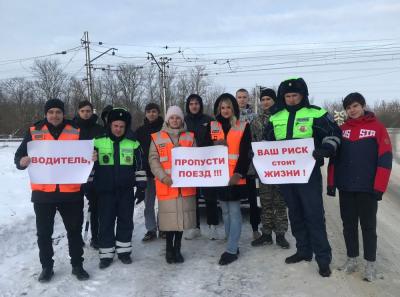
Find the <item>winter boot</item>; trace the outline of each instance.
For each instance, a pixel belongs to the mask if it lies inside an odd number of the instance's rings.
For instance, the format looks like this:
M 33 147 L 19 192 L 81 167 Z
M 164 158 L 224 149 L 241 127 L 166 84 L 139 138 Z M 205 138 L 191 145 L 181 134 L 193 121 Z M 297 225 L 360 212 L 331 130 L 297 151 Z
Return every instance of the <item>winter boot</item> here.
M 323 277 L 329 277 L 331 275 L 331 271 L 329 265 L 330 264 L 326 264 L 322 265 L 318 264 L 319 268 L 319 274 Z
M 218 264 L 222 266 L 227 265 L 237 260 L 238 259 L 238 255 L 237 254 L 233 254 L 226 252 L 224 252 L 221 256 Z
M 88 280 L 89 278 L 89 274 L 84 270 L 82 265 L 76 265 L 78 266 L 73 266 L 72 270 L 72 274 L 76 276 L 77 279 L 81 281 Z
M 152 231 L 148 231 L 144 236 L 142 240 L 144 242 L 152 241 L 153 240 L 157 238 L 157 234 L 155 230 L 150 230 Z
M 288 264 L 292 264 L 297 263 L 303 261 L 304 261 L 310 262 L 312 260 L 312 256 L 308 257 L 306 257 L 302 255 L 297 252 L 296 253 L 291 256 L 290 256 L 285 259 L 285 263 Z
M 43 267 L 41 272 L 38 278 L 38 281 L 42 283 L 45 283 L 50 281 L 54 274 L 53 267 Z
M 120 261 L 124 264 L 130 264 L 132 263 L 132 259 L 130 254 L 128 253 L 120 253 L 122 254 L 118 254 L 118 257 Z
M 217 226 L 215 225 L 209 225 L 209 229 L 208 238 L 211 240 L 216 240 L 218 239 L 218 235 Z
M 183 237 L 187 240 L 191 240 L 197 238 L 201 236 L 201 233 L 200 228 L 194 228 L 196 229 L 191 229 L 186 232 L 185 231 L 185 236 Z
M 346 272 L 348 274 L 355 272 L 357 269 L 358 268 L 357 257 L 348 257 L 346 261 L 342 266 L 338 268 L 338 270 Z
M 183 263 L 184 261 L 184 259 L 181 253 L 181 240 L 176 238 L 175 239 L 174 249 L 175 259 L 175 263 Z
M 263 233 L 260 237 L 256 239 L 251 242 L 251 245 L 255 247 L 265 245 L 269 245 L 273 243 L 272 237 L 271 234 L 267 234 Z
M 111 258 L 103 258 L 101 259 L 100 260 L 99 267 L 100 269 L 104 269 L 110 266 L 113 261 L 113 259 Z
M 276 244 L 280 246 L 280 247 L 284 249 L 288 249 L 290 246 L 289 242 L 286 239 L 284 234 L 276 234 Z
M 366 261 L 366 264 L 363 276 L 363 278 L 365 281 L 372 282 L 375 280 L 376 280 L 376 268 L 375 261 Z

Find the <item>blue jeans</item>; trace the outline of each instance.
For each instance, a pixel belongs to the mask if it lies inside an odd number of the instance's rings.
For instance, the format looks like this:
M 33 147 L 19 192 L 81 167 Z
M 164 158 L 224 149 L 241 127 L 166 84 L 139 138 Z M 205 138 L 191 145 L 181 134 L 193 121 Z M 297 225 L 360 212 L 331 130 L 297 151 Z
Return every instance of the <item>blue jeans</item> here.
M 226 251 L 231 254 L 237 254 L 239 239 L 240 239 L 242 224 L 242 218 L 240 206 L 240 201 L 220 201 L 220 205 L 222 210 L 222 214 L 225 228 L 225 232 L 227 239 L 227 246 Z

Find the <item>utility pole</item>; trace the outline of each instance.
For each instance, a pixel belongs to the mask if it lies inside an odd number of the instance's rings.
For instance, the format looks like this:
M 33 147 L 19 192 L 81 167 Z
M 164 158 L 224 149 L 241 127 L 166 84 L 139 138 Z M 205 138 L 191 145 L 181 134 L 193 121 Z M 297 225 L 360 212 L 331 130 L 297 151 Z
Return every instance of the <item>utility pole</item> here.
M 89 102 L 93 103 L 92 102 L 92 78 L 90 60 L 90 44 L 89 40 L 88 31 L 85 31 L 84 34 L 83 39 L 81 39 L 81 41 L 83 44 L 85 48 L 86 57 L 86 61 L 85 65 L 86 69 L 86 74 L 87 90 Z
M 157 61 L 157 60 L 152 53 L 148 52 L 147 51 L 148 56 L 148 60 L 150 59 L 154 61 L 154 62 L 157 66 L 159 70 L 161 79 L 161 96 L 164 114 L 164 117 L 166 117 L 167 108 L 166 97 L 166 88 L 167 90 L 166 81 L 167 77 L 166 70 L 169 67 L 168 64 L 172 59 L 167 57 L 160 57 L 160 61 Z

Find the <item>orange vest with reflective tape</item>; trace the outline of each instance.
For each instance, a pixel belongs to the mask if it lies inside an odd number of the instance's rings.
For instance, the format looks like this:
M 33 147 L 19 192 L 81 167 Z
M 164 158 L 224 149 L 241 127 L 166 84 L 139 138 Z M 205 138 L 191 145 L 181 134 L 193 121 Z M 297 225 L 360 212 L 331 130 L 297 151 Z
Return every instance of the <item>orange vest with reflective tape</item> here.
M 226 140 L 228 148 L 228 154 L 229 174 L 230 178 L 234 173 L 239 156 L 240 143 L 247 123 L 242 121 L 237 120 L 235 124 L 230 129 L 226 137 L 225 136 L 222 126 L 218 121 L 210 121 L 210 132 L 212 141 L 222 140 Z M 243 178 L 239 180 L 238 185 L 245 185 L 247 179 Z
M 172 148 L 174 148 L 174 145 L 169 135 L 164 131 L 160 131 L 155 133 L 151 134 L 152 139 L 154 142 L 160 157 L 160 162 L 165 172 L 169 175 L 171 175 L 172 161 Z M 156 195 L 159 200 L 165 200 L 176 199 L 181 192 L 182 197 L 195 196 L 196 194 L 196 188 L 189 187 L 181 188 L 173 188 L 168 186 L 164 184 L 155 177 Z M 186 147 L 192 147 L 194 142 L 194 134 L 190 132 L 184 132 L 179 135 L 179 146 Z
M 55 140 L 49 131 L 46 125 L 43 125 L 40 130 L 36 130 L 36 126 L 30 127 L 30 131 L 33 141 L 48 140 Z M 79 134 L 80 130 L 73 127 L 69 124 L 66 124 L 63 130 L 58 139 L 59 140 L 79 140 Z M 55 192 L 57 185 L 55 184 L 37 184 L 31 183 L 31 187 L 32 191 Z M 59 192 L 79 192 L 81 185 L 79 184 L 59 184 Z

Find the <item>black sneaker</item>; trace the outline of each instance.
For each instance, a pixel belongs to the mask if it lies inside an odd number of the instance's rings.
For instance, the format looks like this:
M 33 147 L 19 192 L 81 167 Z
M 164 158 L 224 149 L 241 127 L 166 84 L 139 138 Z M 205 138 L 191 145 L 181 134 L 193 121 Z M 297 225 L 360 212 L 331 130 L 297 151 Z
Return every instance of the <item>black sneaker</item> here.
M 256 239 L 251 242 L 251 245 L 255 247 L 258 246 L 267 245 L 271 245 L 273 242 L 271 234 L 265 234 L 263 233 L 260 237 Z
M 222 266 L 227 265 L 237 260 L 238 258 L 237 254 L 231 254 L 227 252 L 224 252 L 221 256 L 218 264 Z
M 53 267 L 44 267 L 38 278 L 38 281 L 42 283 L 45 283 L 50 281 L 54 274 Z
M 130 264 L 132 263 L 132 259 L 130 255 L 131 254 L 120 254 L 122 255 L 118 255 L 118 257 L 123 264 Z
M 284 249 L 288 249 L 290 246 L 289 242 L 286 239 L 284 234 L 277 234 L 276 237 L 276 244 L 280 246 L 280 247 Z
M 331 273 L 331 271 L 328 263 L 328 265 L 319 265 L 318 263 L 319 269 L 319 274 L 323 277 L 330 277 Z
M 76 276 L 77 279 L 81 281 L 88 280 L 89 278 L 89 274 L 83 269 L 82 265 L 77 265 L 79 266 L 74 266 L 72 269 L 72 274 Z
M 103 258 L 101 259 L 100 260 L 99 267 L 100 269 L 104 269 L 110 266 L 113 261 L 113 259 L 111 258 Z
M 307 257 L 303 256 L 296 252 L 296 253 L 291 256 L 286 258 L 285 261 L 286 264 L 292 264 L 297 263 L 302 261 L 306 261 L 310 262 L 312 259 L 312 255 L 311 257 Z
M 155 231 L 148 231 L 144 236 L 142 240 L 144 242 L 151 241 L 157 238 L 157 232 Z

